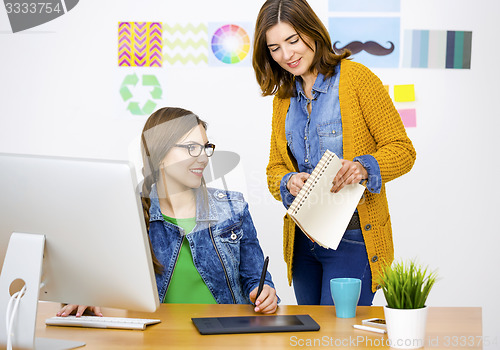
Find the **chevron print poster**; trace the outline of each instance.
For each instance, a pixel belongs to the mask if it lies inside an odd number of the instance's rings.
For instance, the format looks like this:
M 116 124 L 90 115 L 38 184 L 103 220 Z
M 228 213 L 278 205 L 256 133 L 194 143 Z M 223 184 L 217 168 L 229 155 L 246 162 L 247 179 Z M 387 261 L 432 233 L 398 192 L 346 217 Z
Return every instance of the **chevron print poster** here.
M 163 23 L 163 60 L 164 64 L 173 65 L 203 65 L 208 63 L 208 39 L 207 24 L 203 23 L 195 24 Z
M 162 67 L 162 24 L 157 22 L 119 22 L 118 31 L 118 66 L 155 67 Z

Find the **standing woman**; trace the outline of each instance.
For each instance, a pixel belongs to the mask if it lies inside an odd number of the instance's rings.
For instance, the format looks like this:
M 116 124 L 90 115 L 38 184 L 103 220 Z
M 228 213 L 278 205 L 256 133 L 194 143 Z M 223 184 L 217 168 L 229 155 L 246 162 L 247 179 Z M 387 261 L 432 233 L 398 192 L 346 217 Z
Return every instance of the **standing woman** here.
M 325 27 L 305 0 L 267 0 L 258 14 L 255 31 L 253 65 L 263 96 L 274 95 L 270 156 L 267 171 L 268 186 L 271 194 L 288 208 L 327 148 L 342 159 L 342 167 L 332 181 L 331 192 L 337 192 L 346 185 L 366 181 L 367 188 L 350 222 L 337 250 L 323 248 L 306 237 L 288 215 L 284 216 L 284 257 L 288 267 L 288 278 L 293 284 L 298 304 L 333 304 L 328 283 L 332 277 L 356 277 L 363 281 L 359 305 L 371 305 L 375 291 L 379 288 L 376 282 L 383 263 L 391 263 L 394 255 L 390 218 L 386 196 L 385 183 L 408 172 L 414 164 L 416 153 L 390 97 L 379 79 L 365 66 L 345 59 L 351 54 L 347 51 L 339 55 L 333 51 L 329 34 Z

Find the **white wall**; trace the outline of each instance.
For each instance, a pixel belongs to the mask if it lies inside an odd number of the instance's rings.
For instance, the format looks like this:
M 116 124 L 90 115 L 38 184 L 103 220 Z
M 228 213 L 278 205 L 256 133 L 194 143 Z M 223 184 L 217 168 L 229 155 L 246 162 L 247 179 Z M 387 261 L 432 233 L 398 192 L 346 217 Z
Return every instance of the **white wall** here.
M 209 136 L 219 150 L 231 150 L 241 155 L 240 167 L 228 177 L 229 183 L 246 194 L 263 248 L 271 258 L 270 269 L 284 304 L 295 304 L 293 290 L 287 285 L 285 265 L 282 259 L 282 218 L 285 209 L 267 192 L 265 173 L 268 154 L 272 99 L 260 97 L 251 66 L 221 68 L 207 67 L 117 68 L 117 24 L 121 21 L 197 22 L 238 21 L 253 23 L 262 1 L 206 0 L 164 1 L 157 0 L 134 1 L 109 1 L 83 0 L 69 13 L 45 25 L 12 35 L 4 9 L 0 9 L 0 152 L 12 152 L 99 158 L 127 159 L 146 117 L 133 117 L 124 112 L 118 93 L 124 72 L 154 72 L 161 80 L 164 105 L 189 108 L 209 122 Z M 416 93 L 417 128 L 406 129 L 417 150 L 417 162 L 411 172 L 387 185 L 397 257 L 417 257 L 419 261 L 438 269 L 441 277 L 428 300 L 430 306 L 483 306 L 484 336 L 500 336 L 500 327 L 494 317 L 500 312 L 498 270 L 500 263 L 497 236 L 500 232 L 496 220 L 500 192 L 495 182 L 500 166 L 496 158 L 499 148 L 497 133 L 500 128 L 500 114 L 497 109 L 500 50 L 498 44 L 500 1 L 428 0 L 417 1 L 401 0 L 401 29 L 467 30 L 473 31 L 471 70 L 405 69 L 373 69 L 386 85 L 414 84 Z M 327 24 L 327 0 L 311 0 L 311 4 Z M 376 294 L 375 305 L 382 305 L 384 301 L 382 294 Z

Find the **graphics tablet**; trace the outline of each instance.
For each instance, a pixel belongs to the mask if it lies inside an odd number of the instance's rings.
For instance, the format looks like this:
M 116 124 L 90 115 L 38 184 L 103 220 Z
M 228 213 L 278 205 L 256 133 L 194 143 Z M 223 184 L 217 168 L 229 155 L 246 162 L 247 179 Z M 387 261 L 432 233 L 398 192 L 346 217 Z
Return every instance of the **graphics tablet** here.
M 200 334 L 222 334 L 245 333 L 289 332 L 308 331 L 318 331 L 321 327 L 308 315 L 273 315 L 269 316 L 259 315 L 257 316 L 221 317 L 215 317 L 193 318 L 192 319 Z

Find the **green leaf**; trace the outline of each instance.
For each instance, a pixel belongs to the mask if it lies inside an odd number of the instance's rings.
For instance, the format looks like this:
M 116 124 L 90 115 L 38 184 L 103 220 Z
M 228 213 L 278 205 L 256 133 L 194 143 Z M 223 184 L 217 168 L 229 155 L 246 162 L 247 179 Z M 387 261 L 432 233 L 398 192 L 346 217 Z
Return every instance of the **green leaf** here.
M 405 262 L 401 261 L 395 262 L 391 265 L 383 265 L 377 282 L 381 285 L 388 307 L 393 308 L 415 309 L 424 307 L 430 291 L 437 279 L 437 272 L 428 272 L 428 267 L 424 268 L 412 260 Z

